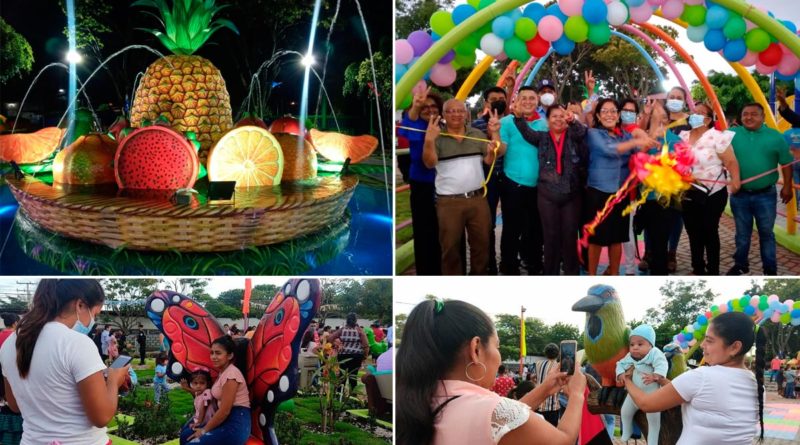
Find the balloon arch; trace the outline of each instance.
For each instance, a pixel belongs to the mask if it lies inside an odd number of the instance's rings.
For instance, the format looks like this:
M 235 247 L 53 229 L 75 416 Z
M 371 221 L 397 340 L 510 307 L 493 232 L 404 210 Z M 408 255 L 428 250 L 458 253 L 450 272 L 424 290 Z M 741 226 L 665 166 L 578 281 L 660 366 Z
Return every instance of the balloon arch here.
M 761 103 L 767 111 L 766 124 L 776 129 L 776 120 L 764 95 L 746 68 L 754 66 L 760 74 L 774 74 L 780 80 L 795 80 L 796 90 L 800 85 L 800 40 L 795 23 L 775 18 L 773 14 L 740 0 L 561 0 L 546 8 L 541 4 L 524 0 L 468 0 L 451 11 L 437 11 L 430 18 L 431 31 L 414 31 L 405 39 L 395 40 L 396 107 L 403 109 L 410 105 L 412 89 L 424 78 L 441 87 L 448 87 L 455 82 L 457 68 L 473 67 L 473 71 L 458 91 L 456 98 L 465 99 L 493 61 L 511 59 L 510 70 L 515 71 L 518 63 L 525 64 L 517 77 L 517 89 L 522 83 L 531 84 L 538 70 L 551 54 L 568 55 L 574 50 L 576 44 L 588 41 L 596 45 L 605 45 L 613 35 L 622 38 L 643 54 L 647 54 L 629 35 L 640 38 L 665 61 L 681 86 L 688 91 L 687 84 L 670 58 L 643 30 L 654 34 L 677 52 L 689 64 L 715 108 L 722 124 L 726 128 L 725 115 L 707 78 L 687 52 L 664 31 L 647 22 L 655 14 L 685 29 L 690 40 L 703 43 L 709 51 L 718 52 L 734 69 L 757 102 Z M 476 65 L 476 49 L 481 49 L 487 56 Z M 661 79 L 661 74 L 648 54 L 644 57 Z M 688 104 L 691 110 L 694 105 L 690 98 Z

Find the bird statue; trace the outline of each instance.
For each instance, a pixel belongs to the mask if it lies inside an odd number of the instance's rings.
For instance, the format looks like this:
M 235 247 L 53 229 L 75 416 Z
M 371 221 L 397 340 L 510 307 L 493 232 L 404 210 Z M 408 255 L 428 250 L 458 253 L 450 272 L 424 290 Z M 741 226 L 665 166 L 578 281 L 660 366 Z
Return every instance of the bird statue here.
M 601 377 L 602 390 L 598 401 L 602 404 L 610 398 L 617 404 L 621 404 L 625 394 L 624 389 L 616 390 L 615 364 L 628 353 L 628 346 L 630 330 L 625 321 L 621 302 L 615 289 L 608 285 L 599 284 L 589 288 L 587 295 L 573 305 L 572 311 L 587 312 L 584 336 L 584 345 L 586 357 Z
M 669 367 L 668 368 L 667 377 L 670 381 L 688 370 L 686 361 L 686 357 L 680 347 L 680 346 L 674 343 L 670 343 L 663 347 L 663 351 L 667 359 Z

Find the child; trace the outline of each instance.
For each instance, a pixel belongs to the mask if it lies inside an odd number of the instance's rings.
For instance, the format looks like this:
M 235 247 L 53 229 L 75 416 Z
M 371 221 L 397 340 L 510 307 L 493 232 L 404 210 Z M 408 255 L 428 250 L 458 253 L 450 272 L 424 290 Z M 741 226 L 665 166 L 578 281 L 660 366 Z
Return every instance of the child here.
M 160 399 L 163 393 L 167 393 L 170 389 L 166 382 L 166 374 L 167 370 L 166 366 L 167 360 L 167 356 L 162 353 L 157 356 L 156 360 L 155 375 L 153 380 L 155 393 L 154 396 L 154 401 L 157 406 L 160 402 Z
M 616 371 L 617 380 L 621 381 L 624 374 L 633 366 L 633 381 L 635 385 L 648 393 L 655 391 L 660 387 L 658 383 L 654 382 L 647 384 L 643 383 L 643 377 L 647 374 L 657 374 L 652 377 L 665 377 L 668 370 L 668 363 L 663 352 L 654 346 L 655 340 L 655 331 L 651 326 L 643 324 L 637 327 L 631 332 L 629 340 L 629 353 L 621 360 L 617 362 Z M 628 394 L 625 399 L 621 410 L 622 432 L 622 442 L 630 439 L 633 432 L 633 416 L 639 408 Z M 648 425 L 647 445 L 657 445 L 660 431 L 660 412 L 646 414 Z
M 191 374 L 190 383 L 190 391 L 194 397 L 195 414 L 190 425 L 193 428 L 198 428 L 204 426 L 213 416 L 216 411 L 216 401 L 211 393 L 212 378 L 209 372 L 204 370 L 199 370 Z
M 109 362 L 112 363 L 120 355 L 119 352 L 118 340 L 116 334 L 111 334 L 113 335 L 109 335 L 109 341 L 108 350 Z
M 789 365 L 784 373 L 785 380 L 785 384 L 784 397 L 788 399 L 795 399 L 796 375 L 795 367 Z

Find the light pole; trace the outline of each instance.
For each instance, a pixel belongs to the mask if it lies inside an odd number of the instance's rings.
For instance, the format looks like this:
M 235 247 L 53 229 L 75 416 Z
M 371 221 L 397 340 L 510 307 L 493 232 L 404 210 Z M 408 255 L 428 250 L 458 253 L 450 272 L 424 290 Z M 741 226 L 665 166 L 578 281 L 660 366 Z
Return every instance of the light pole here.
M 520 331 L 521 332 L 520 339 L 520 363 L 519 370 L 520 378 L 522 378 L 524 365 L 524 359 L 527 354 L 526 347 L 526 343 L 525 322 L 524 313 L 526 312 L 526 308 L 523 306 L 521 306 L 520 319 L 521 326 Z

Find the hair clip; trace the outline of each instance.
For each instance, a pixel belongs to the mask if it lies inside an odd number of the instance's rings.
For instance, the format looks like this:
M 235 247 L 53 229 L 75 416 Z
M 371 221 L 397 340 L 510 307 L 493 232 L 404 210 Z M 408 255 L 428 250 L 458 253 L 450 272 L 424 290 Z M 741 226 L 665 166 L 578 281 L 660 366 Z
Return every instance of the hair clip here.
M 434 312 L 435 314 L 439 314 L 443 311 L 444 307 L 444 301 L 440 298 L 436 298 L 434 301 L 435 306 L 434 308 Z

